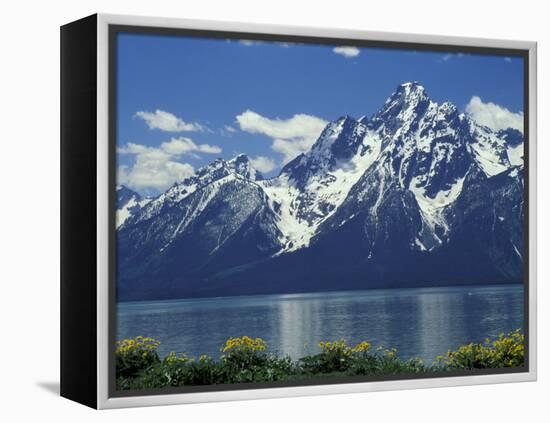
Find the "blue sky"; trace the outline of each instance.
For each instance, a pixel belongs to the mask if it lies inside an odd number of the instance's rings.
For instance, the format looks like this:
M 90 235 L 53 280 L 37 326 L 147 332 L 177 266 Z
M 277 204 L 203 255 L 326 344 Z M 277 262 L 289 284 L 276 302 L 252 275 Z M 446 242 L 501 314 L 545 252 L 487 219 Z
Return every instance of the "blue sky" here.
M 309 146 L 325 123 L 346 114 L 357 118 L 376 112 L 400 83 L 415 80 L 423 84 L 429 96 L 437 102 L 451 101 L 461 110 L 476 114 L 490 126 L 502 126 L 519 122 L 523 108 L 523 62 L 521 58 L 511 57 L 371 48 L 336 48 L 332 45 L 291 44 L 187 37 L 118 34 L 117 108 L 119 181 L 144 194 L 154 194 L 218 157 L 230 158 L 239 153 L 247 153 L 268 176 L 276 174 L 281 165 Z

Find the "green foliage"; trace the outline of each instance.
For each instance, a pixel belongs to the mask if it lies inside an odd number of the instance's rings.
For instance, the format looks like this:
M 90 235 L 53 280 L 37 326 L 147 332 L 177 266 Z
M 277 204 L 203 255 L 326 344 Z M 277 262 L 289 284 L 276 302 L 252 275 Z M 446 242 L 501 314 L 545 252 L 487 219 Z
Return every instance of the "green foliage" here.
M 188 385 L 200 385 L 224 383 L 224 375 L 220 365 L 210 357 L 206 356 L 202 356 L 197 360 L 184 356 L 177 357 L 173 352 L 156 365 L 143 371 L 139 377 L 125 381 L 126 389 L 146 389 L 166 387 L 174 387 Z M 120 382 L 118 385 L 123 386 Z
M 449 351 L 445 357 L 439 357 L 439 363 L 450 369 L 478 369 L 491 368 L 514 367 L 522 366 L 524 362 L 524 335 L 518 330 L 506 335 L 501 333 L 497 339 L 493 341 L 486 339 L 484 343 L 472 343 L 461 346 L 455 351 Z
M 224 371 L 226 383 L 261 382 L 269 382 L 286 379 L 290 375 L 294 373 L 294 366 L 290 357 L 286 356 L 281 358 L 274 354 L 266 352 L 267 346 L 266 342 L 260 338 L 253 339 L 246 336 L 239 338 L 229 338 L 221 349 L 222 355 L 220 360 L 220 364 Z
M 487 340 L 482 344 L 468 344 L 448 353 L 432 366 L 427 366 L 419 359 L 401 360 L 394 349 L 373 348 L 365 341 L 353 346 L 348 345 L 344 339 L 319 343 L 320 353 L 306 356 L 295 362 L 288 356 L 281 356 L 267 351 L 267 344 L 263 339 L 244 336 L 239 338 L 229 338 L 220 349 L 221 355 L 218 361 L 209 356 L 202 355 L 198 359 L 184 355 L 169 354 L 162 360 L 157 356 L 158 341 L 148 338 L 139 337 L 118 342 L 116 352 L 117 374 L 117 386 L 118 390 L 129 389 L 139 389 L 232 383 L 269 382 L 317 377 L 342 376 L 364 376 L 398 374 L 406 374 L 463 369 L 474 369 L 522 366 L 524 361 L 524 338 L 519 330 L 506 335 L 501 335 L 494 341 Z
M 370 344 L 364 341 L 352 347 L 348 345 L 343 339 L 332 342 L 320 342 L 319 345 L 321 352 L 315 355 L 305 357 L 300 359 L 302 371 L 312 376 L 320 374 L 342 373 L 346 375 L 376 375 L 406 373 L 416 373 L 429 370 L 423 364 L 420 359 L 413 359 L 405 361 L 401 360 L 397 355 L 397 349 L 388 350 L 381 348 L 372 351 Z
M 136 377 L 144 370 L 152 366 L 160 361 L 157 352 L 160 341 L 150 338 L 139 336 L 132 339 L 127 339 L 117 342 L 115 351 L 116 361 L 117 377 L 128 378 Z
M 355 362 L 369 356 L 368 352 L 370 348 L 370 344 L 365 341 L 353 347 L 347 345 L 345 340 L 341 339 L 336 341 L 319 342 L 321 352 L 315 355 L 303 357 L 300 361 L 302 364 L 302 369 L 307 373 L 313 374 L 320 373 L 324 373 L 343 372 L 348 370 Z
M 403 360 L 398 357 L 396 349 L 387 349 L 379 348 L 373 353 L 360 356 L 352 363 L 348 372 L 353 375 L 379 375 L 402 374 L 409 374 L 426 372 L 433 370 L 428 367 L 426 367 L 421 359 L 415 358 L 407 360 Z

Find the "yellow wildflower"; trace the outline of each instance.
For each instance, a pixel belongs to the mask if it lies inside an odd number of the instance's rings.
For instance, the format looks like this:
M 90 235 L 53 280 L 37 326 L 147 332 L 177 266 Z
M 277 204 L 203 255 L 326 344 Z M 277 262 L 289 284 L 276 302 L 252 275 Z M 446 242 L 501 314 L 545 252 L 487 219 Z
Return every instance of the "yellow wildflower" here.
M 221 348 L 221 352 L 242 351 L 257 352 L 266 350 L 268 344 L 261 338 L 256 338 L 254 339 L 247 336 L 235 338 L 229 338 Z

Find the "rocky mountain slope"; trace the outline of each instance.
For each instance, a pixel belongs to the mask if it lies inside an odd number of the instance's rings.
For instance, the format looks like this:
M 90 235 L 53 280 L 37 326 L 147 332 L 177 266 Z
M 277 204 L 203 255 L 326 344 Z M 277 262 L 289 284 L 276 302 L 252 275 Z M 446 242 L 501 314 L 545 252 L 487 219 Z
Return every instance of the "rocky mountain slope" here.
M 328 124 L 310 150 L 288 163 L 275 178 L 265 179 L 253 166 L 247 156 L 241 155 L 229 161 L 218 159 L 156 198 L 141 205 L 139 197 L 130 196 L 137 206 L 119 208 L 120 222 L 117 232 L 118 300 L 373 288 L 520 282 L 523 274 L 523 134 L 513 129 L 496 132 L 477 123 L 448 102 L 438 104 L 429 98 L 423 86 L 411 82 L 400 85 L 376 114 L 356 120 L 346 115 Z

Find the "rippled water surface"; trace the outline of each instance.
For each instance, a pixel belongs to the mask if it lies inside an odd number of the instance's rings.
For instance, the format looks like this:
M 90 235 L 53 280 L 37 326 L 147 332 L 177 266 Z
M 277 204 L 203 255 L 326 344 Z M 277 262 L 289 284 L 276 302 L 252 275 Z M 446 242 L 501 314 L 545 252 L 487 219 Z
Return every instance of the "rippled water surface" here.
M 399 289 L 237 297 L 122 303 L 117 304 L 117 340 L 142 335 L 161 340 L 160 352 L 162 356 L 171 350 L 197 356 L 204 353 L 217 357 L 220 345 L 228 338 L 245 335 L 266 339 L 271 350 L 289 354 L 295 358 L 317 351 L 318 341 L 345 338 L 350 344 L 366 340 L 376 345 L 397 348 L 400 356 L 404 358 L 415 356 L 430 362 L 437 356 L 464 343 L 482 340 L 523 326 L 523 287 L 519 285 L 505 286 L 452 287 L 440 288 Z

